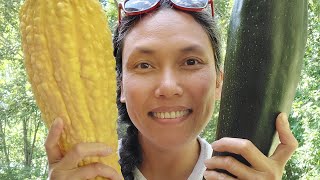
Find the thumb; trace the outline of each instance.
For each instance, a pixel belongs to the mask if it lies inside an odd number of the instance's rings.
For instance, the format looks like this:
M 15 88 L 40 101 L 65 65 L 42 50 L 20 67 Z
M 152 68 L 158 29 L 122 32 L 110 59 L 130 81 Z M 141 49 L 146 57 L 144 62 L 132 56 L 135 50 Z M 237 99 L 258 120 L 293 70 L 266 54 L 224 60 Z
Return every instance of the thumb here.
M 63 130 L 63 120 L 60 118 L 56 118 L 52 125 L 50 129 L 45 143 L 45 147 L 49 163 L 50 164 L 52 164 L 56 162 L 62 158 L 62 154 L 60 150 L 59 143 L 58 145 L 60 137 Z
M 274 153 L 270 158 L 282 163 L 283 165 L 284 166 L 289 159 L 297 148 L 298 146 L 298 142 L 292 133 L 289 126 L 288 117 L 286 114 L 287 113 L 281 113 L 277 116 L 276 123 L 276 128 L 279 135 L 280 143 L 277 147 Z

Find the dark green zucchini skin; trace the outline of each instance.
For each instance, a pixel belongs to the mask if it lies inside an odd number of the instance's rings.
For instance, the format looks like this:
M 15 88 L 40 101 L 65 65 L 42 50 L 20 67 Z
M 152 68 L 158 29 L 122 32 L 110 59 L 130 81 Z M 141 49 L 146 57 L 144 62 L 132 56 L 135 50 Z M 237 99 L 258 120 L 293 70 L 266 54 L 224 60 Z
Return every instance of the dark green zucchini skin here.
M 289 113 L 290 111 L 300 77 L 303 61 L 307 36 L 307 0 L 234 0 L 234 4 L 230 22 L 227 43 L 225 66 L 225 73 L 216 136 L 216 140 L 225 137 L 233 137 L 250 139 L 266 156 L 270 148 L 275 131 L 275 120 L 277 115 L 281 112 Z M 213 155 L 232 155 L 244 163 L 250 165 L 248 162 L 241 157 L 228 153 L 220 153 L 214 152 Z

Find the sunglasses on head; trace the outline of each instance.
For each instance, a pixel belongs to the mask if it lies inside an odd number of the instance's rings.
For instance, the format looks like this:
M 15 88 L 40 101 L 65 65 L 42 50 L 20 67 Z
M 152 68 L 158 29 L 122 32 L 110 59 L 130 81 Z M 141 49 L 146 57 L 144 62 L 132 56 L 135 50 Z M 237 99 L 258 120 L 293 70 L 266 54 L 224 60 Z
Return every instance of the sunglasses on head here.
M 130 16 L 138 15 L 152 11 L 158 7 L 159 7 L 162 0 L 126 0 L 123 2 L 118 4 L 118 20 L 120 25 L 121 19 L 121 10 L 123 10 L 125 14 L 125 15 Z M 213 17 L 214 15 L 214 9 L 213 0 L 169 0 L 173 7 L 181 10 L 188 11 L 198 12 L 201 11 L 206 8 L 209 3 L 211 6 L 211 12 Z

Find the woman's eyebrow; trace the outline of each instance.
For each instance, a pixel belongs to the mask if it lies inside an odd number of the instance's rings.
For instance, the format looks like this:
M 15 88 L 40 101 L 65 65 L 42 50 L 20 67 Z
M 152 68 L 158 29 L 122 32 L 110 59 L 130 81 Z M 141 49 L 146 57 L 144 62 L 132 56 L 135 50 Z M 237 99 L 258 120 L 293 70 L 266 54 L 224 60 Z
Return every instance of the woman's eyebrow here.
M 184 47 L 179 50 L 182 53 L 194 52 L 199 53 L 204 53 L 204 49 L 203 46 L 196 44 L 191 44 L 193 45 L 189 45 Z M 153 54 L 158 50 L 151 48 L 153 47 L 142 46 L 138 46 L 134 48 L 133 53 L 149 54 Z
M 152 54 L 157 50 L 154 50 L 154 49 L 143 46 L 139 46 L 135 47 L 133 51 L 135 53 L 148 54 Z
M 203 46 L 197 44 L 194 44 L 187 46 L 180 49 L 180 51 L 184 53 L 191 52 L 204 53 L 204 51 Z

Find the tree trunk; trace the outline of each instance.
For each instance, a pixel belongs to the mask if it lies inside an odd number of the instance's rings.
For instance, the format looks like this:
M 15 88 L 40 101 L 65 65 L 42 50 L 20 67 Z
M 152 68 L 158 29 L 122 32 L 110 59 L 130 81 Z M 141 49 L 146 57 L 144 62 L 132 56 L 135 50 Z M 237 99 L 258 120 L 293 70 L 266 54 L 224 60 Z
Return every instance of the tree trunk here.
M 0 146 L 5 156 L 5 163 L 8 171 L 9 170 L 10 172 L 10 162 L 9 149 L 7 149 L 6 139 L 5 128 L 6 124 L 5 120 L 0 120 L 0 132 L 1 146 Z
M 41 122 L 39 121 L 41 120 L 36 119 L 34 124 L 34 128 L 35 127 L 33 136 L 32 145 L 30 151 L 30 157 L 28 163 L 31 167 L 31 165 L 33 157 L 33 152 L 35 145 L 37 133 Z
M 24 164 L 25 167 L 31 167 L 32 163 L 34 149 L 37 135 L 37 133 L 39 129 L 41 123 L 40 119 L 36 118 L 35 119 L 34 116 L 32 116 L 23 119 L 23 133 L 24 151 L 24 155 L 25 159 Z M 34 121 L 30 121 L 30 118 L 34 118 L 35 120 Z M 37 117 L 37 115 L 35 116 L 36 117 Z
M 24 118 L 23 121 L 23 134 L 24 150 L 24 155 L 25 159 L 24 164 L 25 167 L 30 167 L 30 144 L 28 140 L 28 122 L 27 118 Z

